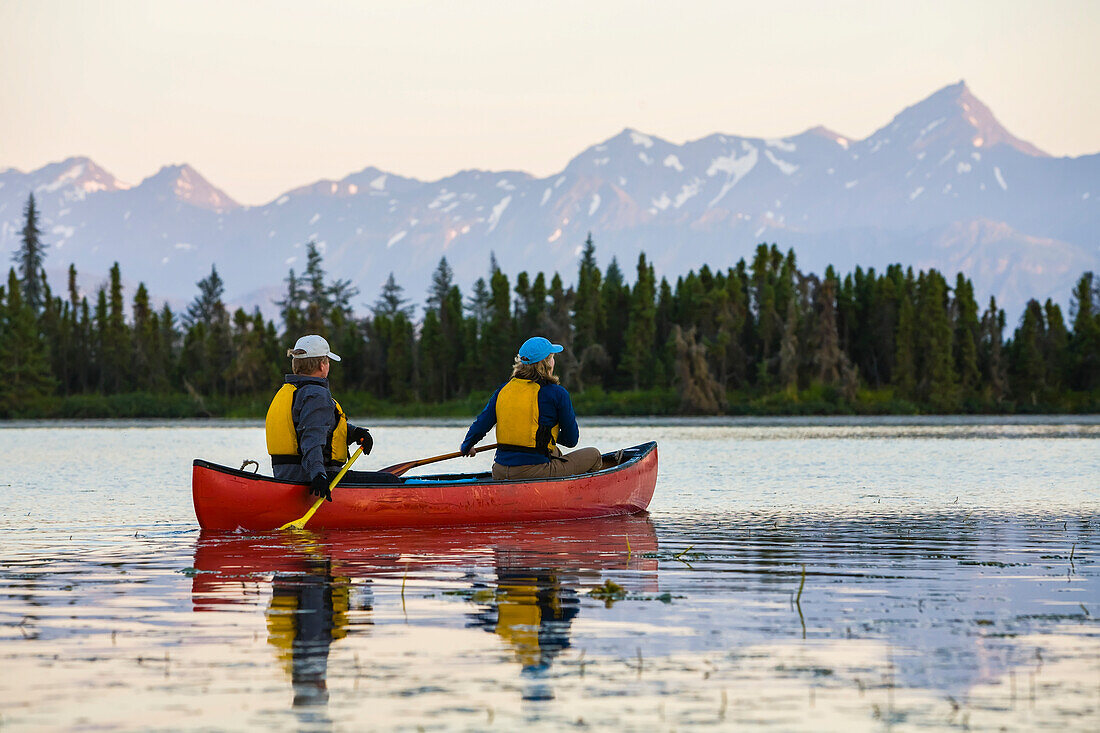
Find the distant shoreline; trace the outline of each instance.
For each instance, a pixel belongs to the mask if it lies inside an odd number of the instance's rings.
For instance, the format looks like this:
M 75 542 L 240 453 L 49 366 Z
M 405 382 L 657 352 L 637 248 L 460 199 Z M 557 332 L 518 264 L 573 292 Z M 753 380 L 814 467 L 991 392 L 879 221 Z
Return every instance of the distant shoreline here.
M 640 415 L 636 416 L 580 416 L 581 427 L 653 426 L 700 427 L 866 427 L 885 426 L 908 427 L 999 427 L 1022 426 L 1100 426 L 1100 413 L 1066 414 L 1048 414 L 976 415 L 885 415 L 709 416 Z M 122 429 L 127 427 L 189 429 L 218 427 L 229 428 L 263 428 L 264 420 L 256 417 L 183 417 L 179 418 L 149 417 L 101 418 L 37 418 L 0 420 L 0 430 L 29 428 L 80 429 L 97 427 Z M 472 419 L 453 417 L 379 417 L 351 414 L 352 419 L 364 419 L 372 427 L 446 427 L 465 428 Z

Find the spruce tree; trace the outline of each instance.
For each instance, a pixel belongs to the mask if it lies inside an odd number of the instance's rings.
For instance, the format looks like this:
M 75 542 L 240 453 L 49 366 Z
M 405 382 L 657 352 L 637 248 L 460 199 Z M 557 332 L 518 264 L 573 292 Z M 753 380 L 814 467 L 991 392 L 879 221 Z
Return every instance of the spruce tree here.
M 836 322 L 835 297 L 836 281 L 828 276 L 816 289 L 816 321 L 815 348 L 813 360 L 817 370 L 816 375 L 818 380 L 827 385 L 835 385 L 841 378 L 841 353 Z M 826 273 L 832 274 L 831 267 Z
M 101 286 L 97 289 L 96 302 L 94 313 L 94 332 L 92 338 L 95 368 L 95 381 L 98 391 L 106 392 L 109 379 L 108 371 L 109 353 L 109 324 L 107 290 Z
M 1042 351 L 1042 344 L 1045 339 L 1045 327 L 1042 306 L 1032 298 L 1027 304 L 1019 327 L 1016 331 L 1011 346 L 1010 374 L 1012 392 L 1018 401 L 1034 406 L 1046 400 L 1047 369 L 1046 360 Z
M 1003 348 L 1003 335 L 1005 324 L 1005 312 L 997 307 L 995 298 L 991 296 L 986 311 L 982 314 L 979 356 L 980 369 L 988 396 L 993 402 L 1000 402 L 1007 393 L 1006 363 Z
M 305 334 L 305 292 L 301 282 L 292 267 L 285 281 L 287 288 L 284 298 L 274 303 L 279 309 L 280 318 L 284 325 L 284 335 L 287 342 L 292 342 L 301 336 Z
M 604 347 L 610 360 L 609 371 L 612 377 L 617 374 L 622 362 L 626 329 L 628 324 L 630 292 L 629 287 L 625 285 L 622 272 L 614 256 L 609 264 L 601 285 L 600 297 L 604 318 L 603 332 L 597 335 L 598 340 Z M 614 380 L 607 386 L 622 386 L 622 381 Z
M 158 341 L 163 355 L 164 364 L 163 368 L 168 384 L 175 387 L 179 373 L 179 354 L 181 335 L 176 325 L 176 317 L 169 305 L 165 303 L 162 307 L 158 319 L 157 326 L 159 333 Z M 284 356 L 280 352 L 279 357 Z
M 1041 347 L 1046 359 L 1047 388 L 1051 393 L 1058 394 L 1065 388 L 1070 373 L 1069 336 L 1060 306 L 1048 298 L 1043 307 L 1046 329 Z
M 6 290 L 7 297 L 0 315 L 3 326 L 3 337 L 0 341 L 0 416 L 15 417 L 33 410 L 45 396 L 52 394 L 55 384 L 50 372 L 45 345 L 38 330 L 33 309 L 23 301 L 21 284 L 12 268 L 9 272 Z
M 978 317 L 978 307 L 974 297 L 973 284 L 959 272 L 956 279 L 952 309 L 954 320 L 954 360 L 959 380 L 959 387 L 964 398 L 973 396 L 980 387 L 980 376 L 978 364 L 977 348 L 980 327 Z
M 152 391 L 156 383 L 163 378 L 159 361 L 159 350 L 157 342 L 156 314 L 151 310 L 148 292 L 144 284 L 140 282 L 133 299 L 131 310 L 133 323 L 132 332 L 131 364 L 133 371 L 132 385 L 138 389 Z
M 947 290 L 946 281 L 937 270 L 929 270 L 918 283 L 918 318 L 921 325 L 916 341 L 920 356 L 920 376 L 918 380 L 918 390 L 921 398 L 939 412 L 952 412 L 958 408 L 958 383 L 952 351 L 952 329 L 948 313 Z
M 101 363 L 105 371 L 105 385 L 110 392 L 121 392 L 128 388 L 132 376 L 130 367 L 132 354 L 129 332 L 125 321 L 122 286 L 119 266 L 116 261 L 110 269 L 107 319 L 103 334 L 103 351 Z
M 1092 272 L 1086 272 L 1079 279 L 1073 290 L 1071 304 L 1072 333 L 1070 339 L 1070 362 L 1071 384 L 1075 389 L 1089 391 L 1100 388 L 1100 294 Z
M 414 344 L 413 325 L 404 312 L 399 311 L 393 316 L 386 358 L 387 366 L 389 394 L 392 399 L 401 402 L 408 401 L 416 396 L 418 378 L 414 358 Z
M 799 320 L 798 305 L 795 297 L 788 300 L 787 310 L 780 350 L 779 385 L 792 396 L 797 393 L 798 383 L 799 351 L 798 336 Z
M 224 314 L 224 305 L 222 299 L 224 292 L 224 284 L 216 269 L 216 265 L 212 265 L 210 275 L 196 283 L 199 293 L 189 305 L 181 320 L 185 328 L 189 328 L 197 323 L 201 323 L 209 327 Z
M 545 275 L 540 271 L 536 276 L 530 290 L 530 297 L 526 307 L 526 313 L 529 320 L 528 329 L 533 332 L 539 330 L 548 306 L 548 292 Z
M 402 295 L 404 289 L 396 283 L 393 272 L 390 272 L 386 282 L 383 286 L 379 297 L 372 308 L 375 315 L 380 314 L 392 317 L 402 311 L 407 317 L 411 317 L 413 308 Z
M 590 232 L 584 245 L 579 268 L 573 317 L 574 331 L 574 343 L 578 352 L 583 353 L 585 349 L 599 341 L 599 335 L 602 331 L 604 313 L 601 298 L 601 274 L 595 258 L 595 248 Z
M 262 317 L 258 310 L 251 316 L 241 308 L 237 308 L 231 319 L 231 336 L 233 347 L 233 358 L 227 369 L 228 388 L 231 394 L 255 394 L 270 386 L 276 381 L 270 372 L 271 364 L 265 349 L 264 340 L 266 332 Z
M 22 293 L 22 301 L 34 315 L 38 314 L 44 304 L 42 285 L 44 274 L 43 264 L 47 245 L 41 239 L 41 232 L 38 221 L 39 217 L 34 195 L 30 193 L 24 208 L 24 224 L 21 234 L 21 246 L 14 254 L 13 259 L 17 263 Z
M 489 283 L 490 303 L 489 328 L 483 334 L 485 356 L 487 360 L 487 369 L 497 381 L 502 380 L 510 374 L 514 356 L 517 352 L 520 344 L 517 339 L 511 314 L 511 290 L 508 278 L 498 267 L 493 270 Z M 521 341 L 530 336 L 525 335 Z
M 232 358 L 232 340 L 228 312 L 222 299 L 224 285 L 214 265 L 210 275 L 197 283 L 199 293 L 189 306 L 183 320 L 187 329 L 183 348 L 184 354 L 183 369 L 188 382 L 204 395 L 224 392 L 226 384 L 225 376 Z
M 565 289 L 559 273 L 555 272 L 548 290 L 548 305 L 540 329 L 542 335 L 550 340 L 563 346 L 564 351 L 556 355 L 556 372 L 566 384 L 576 385 L 578 392 L 581 388 L 579 381 L 580 364 L 573 343 L 573 332 L 570 321 L 570 314 L 574 311 L 576 294 L 572 288 Z
M 625 345 L 621 368 L 630 376 L 632 386 L 635 390 L 642 386 L 650 387 L 654 381 L 651 366 L 656 345 L 656 289 L 655 274 L 652 266 L 648 264 L 644 253 L 640 253 L 637 265 L 637 275 L 635 284 L 630 300 L 629 320 L 624 339 Z
M 901 397 L 910 398 L 914 396 L 917 380 L 916 355 L 916 328 L 914 308 L 909 285 L 911 278 L 911 271 L 909 277 L 897 295 L 898 305 L 897 323 L 894 338 L 895 349 L 892 373 L 892 383 Z
M 439 401 L 445 398 L 444 383 L 444 364 L 442 360 L 445 349 L 443 336 L 437 309 L 431 308 L 426 311 L 421 330 L 419 345 L 419 353 L 421 396 L 428 401 Z

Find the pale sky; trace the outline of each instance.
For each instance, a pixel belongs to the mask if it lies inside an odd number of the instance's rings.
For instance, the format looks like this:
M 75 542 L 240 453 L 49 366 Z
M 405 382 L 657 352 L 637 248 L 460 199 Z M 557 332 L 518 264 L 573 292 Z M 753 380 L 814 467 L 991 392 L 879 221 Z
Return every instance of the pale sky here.
M 962 78 L 1012 133 L 1057 156 L 1100 153 L 1100 0 L 905 0 L 707 2 L 537 1 L 410 2 L 174 0 L 151 1 L 0 0 L 0 166 L 30 170 L 73 155 L 86 155 L 123 180 L 135 184 L 166 164 L 188 162 L 242 204 L 266 203 L 286 190 L 324 178 L 338 179 L 369 166 L 432 181 L 466 168 L 523 170 L 542 177 L 558 171 L 581 150 L 630 127 L 679 143 L 716 132 L 763 137 L 792 135 L 820 123 L 850 138 L 864 138 L 905 107 Z

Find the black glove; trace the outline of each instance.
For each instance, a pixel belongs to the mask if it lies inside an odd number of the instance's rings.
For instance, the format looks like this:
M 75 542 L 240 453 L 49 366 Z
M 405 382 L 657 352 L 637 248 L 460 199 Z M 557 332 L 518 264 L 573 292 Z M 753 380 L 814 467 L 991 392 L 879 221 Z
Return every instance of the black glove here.
M 329 486 L 330 480 L 323 472 L 312 479 L 309 492 L 310 494 L 319 498 L 323 498 L 331 502 L 332 500 Z
M 348 433 L 348 437 L 349 443 L 358 443 L 363 446 L 363 454 L 370 454 L 374 443 L 372 436 L 367 428 L 355 426 L 349 426 Z

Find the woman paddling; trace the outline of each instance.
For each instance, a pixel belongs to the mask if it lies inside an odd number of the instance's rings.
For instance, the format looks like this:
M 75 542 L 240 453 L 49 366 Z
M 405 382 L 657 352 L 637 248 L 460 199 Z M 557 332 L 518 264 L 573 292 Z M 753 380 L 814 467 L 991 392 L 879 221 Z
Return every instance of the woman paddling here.
M 553 373 L 555 363 L 554 355 L 564 349 L 542 337 L 532 337 L 523 343 L 515 359 L 511 379 L 496 391 L 470 427 L 460 449 L 464 455 L 473 456 L 475 446 L 495 424 L 498 446 L 492 471 L 494 479 L 524 479 L 568 476 L 600 470 L 602 464 L 601 454 L 597 448 L 584 448 L 563 455 L 558 446 L 575 447 L 579 438 L 579 431 L 569 393 L 559 384 L 559 380 Z

